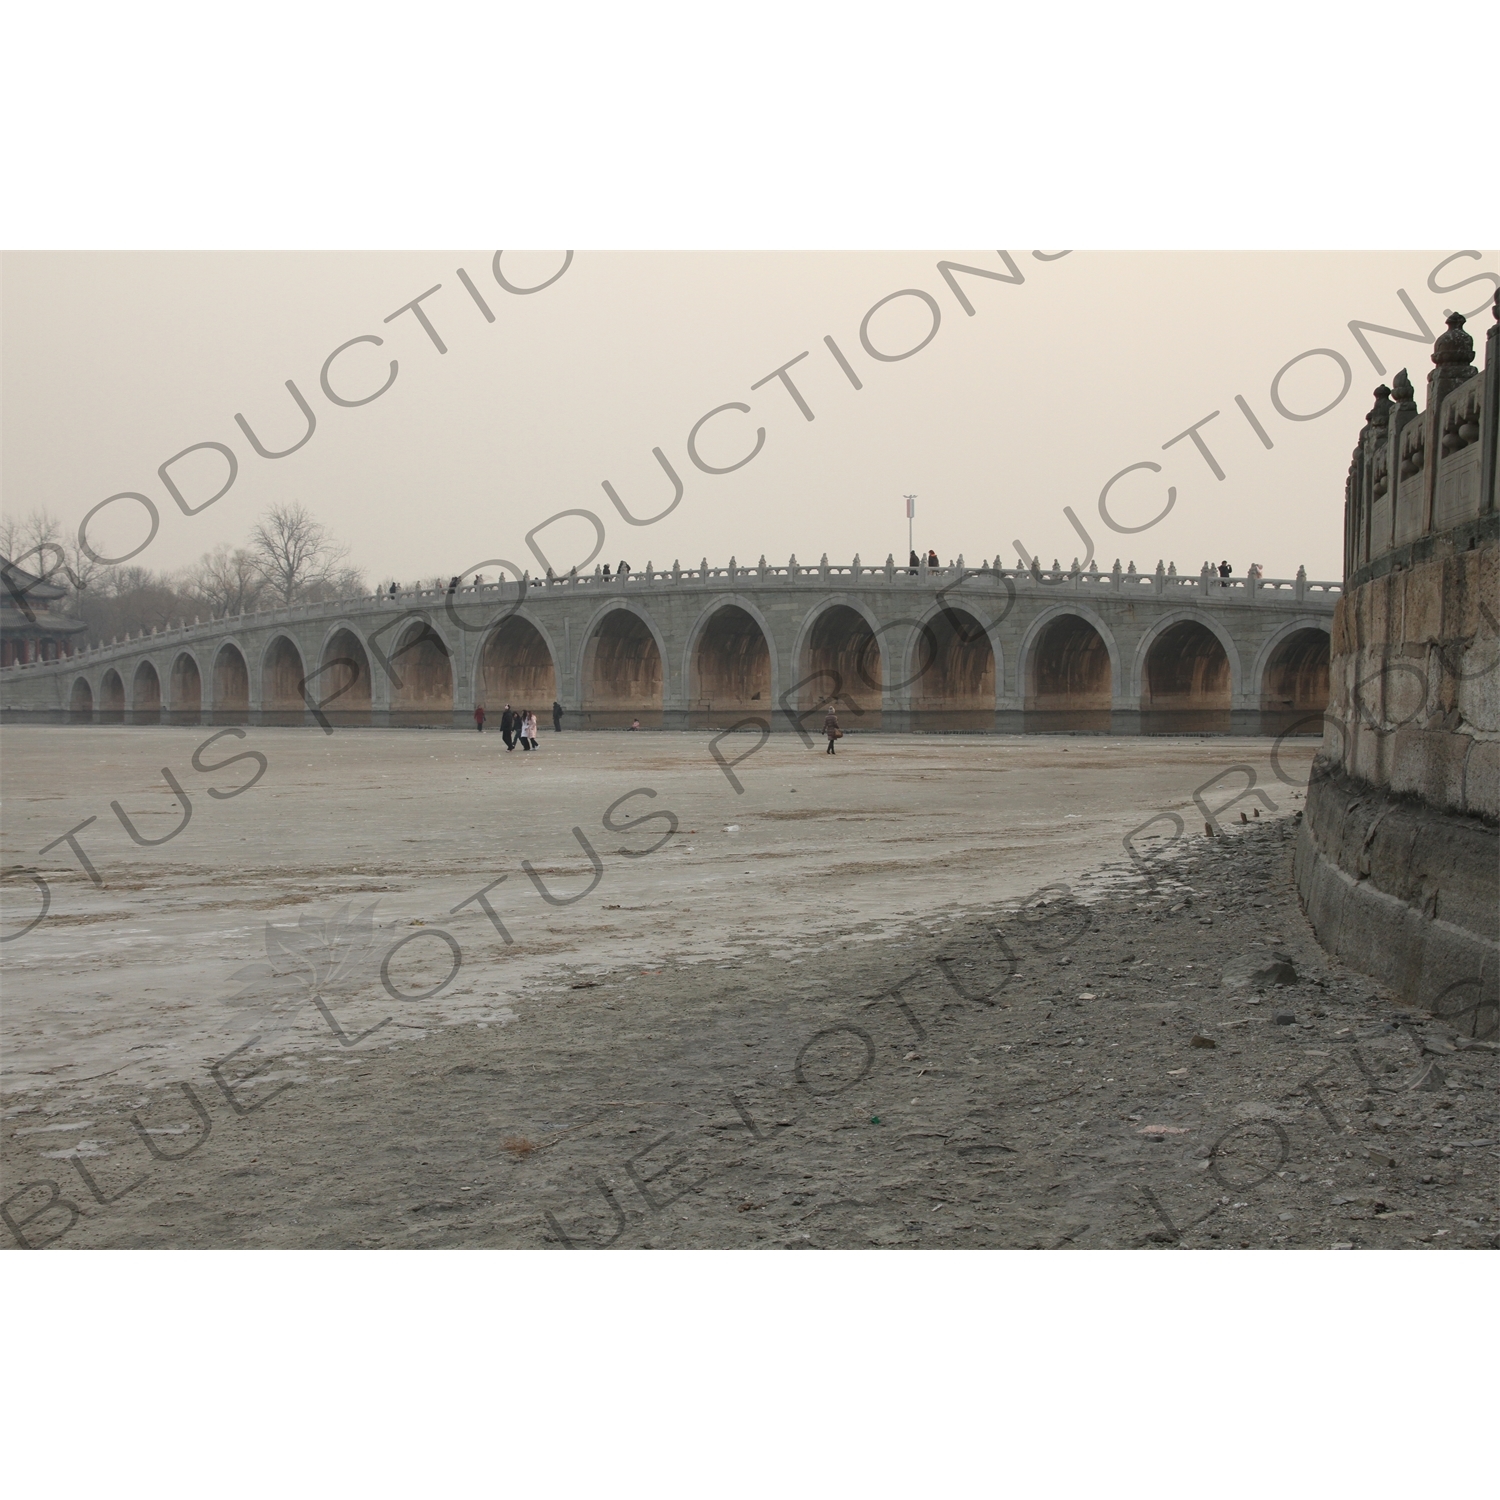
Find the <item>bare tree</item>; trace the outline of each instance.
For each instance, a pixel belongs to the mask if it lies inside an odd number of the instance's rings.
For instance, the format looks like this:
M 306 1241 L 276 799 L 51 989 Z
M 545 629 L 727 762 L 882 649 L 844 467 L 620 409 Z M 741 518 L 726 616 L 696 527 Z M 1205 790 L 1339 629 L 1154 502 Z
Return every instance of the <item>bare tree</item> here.
M 354 567 L 345 566 L 329 570 L 324 577 L 308 585 L 301 596 L 305 602 L 321 602 L 358 597 L 368 593 L 368 586 L 363 574 Z
M 204 554 L 199 563 L 187 576 L 185 590 L 213 619 L 254 610 L 266 585 L 255 556 L 245 548 L 233 548 L 221 543 L 213 552 Z
M 61 523 L 43 507 L 29 512 L 25 518 L 7 517 L 0 525 L 0 553 L 34 575 L 51 580 L 51 574 L 59 571 L 65 559 L 65 552 L 62 544 L 63 530 Z
M 282 604 L 290 605 L 313 586 L 327 586 L 347 556 L 349 547 L 335 542 L 321 523 L 317 522 L 300 502 L 274 505 L 252 530 L 249 549 L 260 575 Z

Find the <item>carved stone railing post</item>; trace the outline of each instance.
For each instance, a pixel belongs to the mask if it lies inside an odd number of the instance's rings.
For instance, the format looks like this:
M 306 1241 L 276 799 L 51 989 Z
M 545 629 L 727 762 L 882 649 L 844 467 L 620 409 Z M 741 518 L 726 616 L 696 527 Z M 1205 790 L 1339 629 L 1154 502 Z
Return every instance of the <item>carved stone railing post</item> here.
M 1464 330 L 1465 316 L 1455 311 L 1446 318 L 1447 331 L 1436 339 L 1431 357 L 1434 367 L 1428 376 L 1427 408 L 1424 414 L 1426 467 L 1423 479 L 1421 535 L 1429 534 L 1433 530 L 1437 484 L 1442 454 L 1441 439 L 1442 407 L 1447 395 L 1479 373 L 1472 363 L 1474 348 L 1473 338 Z
M 1494 321 L 1486 333 L 1486 358 L 1481 435 L 1484 446 L 1481 457 L 1481 486 L 1480 513 L 1485 514 L 1500 508 L 1500 498 L 1497 494 L 1497 438 L 1500 434 L 1500 290 L 1497 290 L 1492 307 Z

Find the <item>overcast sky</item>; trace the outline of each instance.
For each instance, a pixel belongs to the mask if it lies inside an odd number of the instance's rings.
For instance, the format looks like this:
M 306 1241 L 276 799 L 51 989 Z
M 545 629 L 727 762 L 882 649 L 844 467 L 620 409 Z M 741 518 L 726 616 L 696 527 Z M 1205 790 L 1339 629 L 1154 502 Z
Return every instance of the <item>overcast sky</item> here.
M 1342 491 L 1350 450 L 1381 373 L 1348 326 L 1352 319 L 1415 332 L 1402 290 L 1435 335 L 1448 308 L 1470 313 L 1490 301 L 1500 257 L 1435 251 L 1278 253 L 1010 252 L 979 250 L 766 253 L 578 252 L 551 286 L 520 296 L 497 283 L 492 252 L 10 253 L 0 267 L 0 502 L 9 516 L 43 505 L 74 528 L 100 500 L 130 490 L 152 499 L 161 528 L 137 562 L 177 569 L 221 542 L 238 542 L 268 504 L 299 499 L 336 532 L 370 579 L 495 570 L 495 558 L 540 571 L 526 534 L 563 509 L 591 511 L 607 532 L 597 561 L 710 562 L 905 556 L 904 494 L 917 494 L 916 545 L 971 562 L 1024 548 L 1065 563 L 1086 549 L 1063 510 L 1071 506 L 1106 568 L 1117 556 L 1150 569 L 1161 556 L 1194 573 L 1204 559 L 1263 564 L 1268 576 L 1340 576 Z M 921 291 L 937 307 L 937 332 L 910 358 L 877 360 L 860 337 L 866 315 L 883 297 Z M 185 516 L 157 471 L 173 454 L 206 441 L 227 445 L 239 461 L 236 480 L 217 502 Z M 930 334 L 935 314 L 925 298 L 905 294 L 873 313 L 864 333 L 875 350 L 898 355 Z M 97 552 L 118 556 L 146 537 L 145 508 L 124 499 L 98 514 L 88 531 Z M 592 521 L 574 516 L 545 528 L 533 541 L 561 571 L 589 556 L 598 537 Z M 195 508 L 223 485 L 228 464 L 217 450 L 198 450 L 168 471 Z M 1428 342 L 1367 334 L 1386 379 L 1406 364 L 1420 392 L 1430 365 Z M 546 281 L 564 265 L 563 253 L 507 253 L 500 271 L 517 288 Z M 293 380 L 317 418 L 313 437 L 287 458 L 260 458 L 234 419 L 241 412 L 265 448 L 289 448 L 308 428 L 285 386 Z M 682 503 L 654 525 L 628 525 L 601 487 L 608 480 L 634 516 L 655 517 L 673 498 L 657 447 L 683 482 Z M 333 392 L 353 400 L 375 391 L 399 362 L 391 387 L 366 405 L 339 406 L 323 392 L 319 372 L 334 349 L 364 334 L 329 370 Z M 1114 474 L 1147 461 L 1114 485 L 1107 510 L 1120 527 L 1149 524 L 1177 490 L 1171 513 L 1139 534 L 1120 534 L 1100 517 L 1100 491 Z M 707 412 L 737 401 L 701 428 L 701 462 L 723 469 L 764 445 L 733 473 L 708 474 L 689 457 L 688 433 Z M 944 259 L 1023 279 L 1020 283 L 939 271 Z M 403 305 L 436 286 L 421 304 L 447 353 Z M 772 372 L 807 351 L 788 372 L 815 421 Z M 1223 479 L 1184 431 L 1216 412 L 1198 431 Z M 857 390 L 824 341 L 835 341 L 863 388 Z M 462 267 L 493 316 L 491 323 L 456 273 Z M 1254 430 L 1234 398 L 1242 396 L 1273 447 Z M 1481 357 L 1487 310 L 1471 319 Z

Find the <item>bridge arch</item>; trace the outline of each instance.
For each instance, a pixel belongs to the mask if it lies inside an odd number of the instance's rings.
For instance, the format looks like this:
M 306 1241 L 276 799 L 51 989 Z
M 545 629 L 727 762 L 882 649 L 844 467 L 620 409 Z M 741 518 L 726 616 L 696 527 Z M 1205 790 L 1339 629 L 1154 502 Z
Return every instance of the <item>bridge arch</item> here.
M 372 721 L 372 679 L 368 653 L 356 628 L 348 620 L 339 620 L 328 628 L 319 652 L 318 667 L 308 682 L 307 693 L 330 724 L 348 727 L 368 727 Z
M 86 676 L 78 676 L 71 686 L 69 701 L 69 722 L 84 723 L 93 722 L 94 693 Z
M 949 600 L 935 605 L 920 618 L 907 648 L 905 677 L 910 684 L 910 706 L 914 727 L 981 730 L 993 728 L 999 685 L 1004 681 L 1003 652 L 997 631 L 987 627 L 977 611 Z
M 1036 723 L 1039 728 L 1109 728 L 1109 711 L 1120 698 L 1121 669 L 1119 649 L 1109 626 L 1095 610 L 1079 602 L 1053 604 L 1035 617 L 1024 636 L 1017 654 L 1017 695 L 1027 713 L 1042 716 Z
M 689 629 L 683 655 L 681 680 L 687 684 L 688 723 L 692 727 L 722 727 L 752 716 L 773 720 L 780 674 L 772 632 L 760 608 L 741 594 L 725 594 L 705 607 Z
M 246 655 L 241 647 L 233 638 L 222 642 L 215 652 L 210 678 L 210 708 L 211 722 L 218 725 L 248 722 L 250 704 L 249 693 L 250 681 Z
M 1185 609 L 1169 612 L 1154 620 L 1139 642 L 1132 667 L 1129 695 L 1146 711 L 1226 711 L 1243 700 L 1244 678 L 1239 648 L 1221 620 L 1206 611 Z
M 558 655 L 550 635 L 528 608 L 521 608 L 507 614 L 487 631 L 474 662 L 474 704 L 484 706 L 494 728 L 507 701 L 516 711 L 530 709 L 537 714 L 539 723 L 546 722 L 553 701 L 561 701 Z
M 201 722 L 203 705 L 202 677 L 197 659 L 191 651 L 183 650 L 174 658 L 169 675 L 169 722 L 195 724 Z
M 131 688 L 129 722 L 136 724 L 157 724 L 161 722 L 162 712 L 162 697 L 160 677 L 153 661 L 144 657 L 138 663 L 132 677 Z
M 607 603 L 592 616 L 586 629 L 579 673 L 581 703 L 590 727 L 626 727 L 637 717 L 645 727 L 661 727 L 668 653 L 664 637 L 647 611 L 632 600 L 620 600 Z
M 99 704 L 99 722 L 104 723 L 125 723 L 126 708 L 124 685 L 119 671 L 111 666 L 103 674 L 100 681 Z
M 861 600 L 841 593 L 818 600 L 806 614 L 793 653 L 796 681 L 782 693 L 794 696 L 798 709 L 808 710 L 836 695 L 838 712 L 849 712 L 861 730 L 879 730 L 886 678 L 886 651 L 881 639 L 909 620 L 882 623 Z
M 1259 694 L 1262 714 L 1285 715 L 1295 718 L 1322 712 L 1329 702 L 1329 671 L 1331 640 L 1328 621 L 1314 617 L 1303 617 L 1289 621 L 1268 638 L 1257 655 L 1252 672 L 1252 681 Z M 1308 724 L 1308 733 L 1316 732 L 1316 725 Z
M 391 723 L 401 725 L 452 725 L 455 685 L 452 650 L 442 634 L 426 618 L 412 618 L 395 636 L 387 654 L 397 681 L 391 683 Z
M 277 633 L 267 644 L 261 656 L 260 671 L 261 692 L 260 696 L 261 722 L 265 724 L 302 725 L 306 718 L 306 702 L 301 685 L 307 673 L 301 651 L 289 634 Z

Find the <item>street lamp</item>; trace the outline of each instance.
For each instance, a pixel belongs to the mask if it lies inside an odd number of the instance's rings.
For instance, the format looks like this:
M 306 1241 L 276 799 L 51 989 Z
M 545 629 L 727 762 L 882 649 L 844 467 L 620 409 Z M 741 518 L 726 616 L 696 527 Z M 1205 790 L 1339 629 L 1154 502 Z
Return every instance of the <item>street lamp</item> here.
M 906 503 L 906 513 L 909 525 L 909 556 L 914 552 L 913 525 L 916 495 L 904 495 Z

